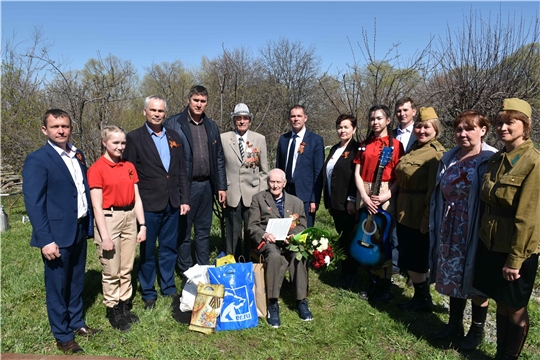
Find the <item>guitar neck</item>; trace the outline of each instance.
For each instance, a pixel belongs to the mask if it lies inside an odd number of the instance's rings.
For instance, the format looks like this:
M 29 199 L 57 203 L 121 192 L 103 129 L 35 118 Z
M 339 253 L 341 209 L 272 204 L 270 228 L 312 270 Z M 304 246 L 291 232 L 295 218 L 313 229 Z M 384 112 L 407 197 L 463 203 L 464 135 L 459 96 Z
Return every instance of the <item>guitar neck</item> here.
M 382 181 L 382 179 L 384 171 L 384 166 L 380 165 L 377 167 L 376 180 L 372 188 L 372 194 L 375 195 L 379 195 L 380 193 L 380 189 Z

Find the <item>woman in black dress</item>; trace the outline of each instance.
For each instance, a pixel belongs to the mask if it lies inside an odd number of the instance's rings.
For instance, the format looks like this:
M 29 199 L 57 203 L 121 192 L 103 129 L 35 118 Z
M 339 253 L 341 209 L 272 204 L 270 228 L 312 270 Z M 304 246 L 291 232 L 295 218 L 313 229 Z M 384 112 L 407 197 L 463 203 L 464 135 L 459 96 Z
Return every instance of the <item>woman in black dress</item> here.
M 336 133 L 341 141 L 332 147 L 325 162 L 324 173 L 324 203 L 334 221 L 337 233 L 341 235 L 340 244 L 347 254 L 349 249 L 350 237 L 355 225 L 355 218 L 356 212 L 355 207 L 356 187 L 354 177 L 355 166 L 352 161 L 355 157 L 359 144 L 353 137 L 356 132 L 357 124 L 357 120 L 354 116 L 342 114 L 336 119 Z M 349 256 L 342 263 L 342 271 L 344 278 L 343 288 L 350 289 L 354 284 L 358 265 L 355 260 Z

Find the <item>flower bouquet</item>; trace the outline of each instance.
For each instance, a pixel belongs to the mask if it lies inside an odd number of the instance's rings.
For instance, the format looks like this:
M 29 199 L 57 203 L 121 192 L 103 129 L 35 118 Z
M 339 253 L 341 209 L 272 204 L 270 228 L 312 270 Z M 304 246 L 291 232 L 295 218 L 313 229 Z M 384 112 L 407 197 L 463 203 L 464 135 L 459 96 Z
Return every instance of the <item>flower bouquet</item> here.
M 289 239 L 289 245 L 287 246 L 287 250 L 297 253 L 296 258 L 300 260 L 304 258 L 310 261 L 314 269 L 335 270 L 337 263 L 345 258 L 344 251 L 339 247 L 338 242 L 339 236 L 332 237 L 325 231 L 315 228 L 309 228 L 295 235 Z

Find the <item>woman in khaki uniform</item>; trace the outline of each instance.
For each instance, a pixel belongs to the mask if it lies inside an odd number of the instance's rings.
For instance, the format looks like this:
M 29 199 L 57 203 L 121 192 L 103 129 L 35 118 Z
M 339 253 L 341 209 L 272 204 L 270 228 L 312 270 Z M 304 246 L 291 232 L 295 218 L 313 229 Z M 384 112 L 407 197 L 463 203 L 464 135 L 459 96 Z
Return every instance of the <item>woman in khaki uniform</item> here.
M 410 151 L 401 158 L 395 170 L 396 179 L 399 189 L 397 200 L 397 233 L 399 248 L 398 268 L 407 271 L 413 283 L 415 292 L 413 298 L 409 301 L 399 305 L 403 310 L 414 311 L 431 310 L 433 304 L 429 289 L 429 282 L 427 278 L 429 267 L 429 223 L 431 194 L 434 188 L 440 159 L 446 149 L 436 140 L 443 130 L 433 107 L 421 107 L 419 120 L 414 126 L 413 132 L 416 140 Z
M 478 249 L 475 268 L 474 287 L 494 299 L 497 304 L 497 350 L 496 359 L 518 359 L 528 333 L 529 321 L 527 306 L 531 295 L 538 266 L 538 257 L 540 242 L 540 153 L 529 138 L 531 133 L 532 119 L 532 109 L 528 103 L 517 98 L 505 99 L 501 110 L 495 118 L 495 126 L 498 137 L 505 144 L 504 148 L 490 159 L 482 183 L 482 200 L 487 204 L 481 221 L 480 242 Z

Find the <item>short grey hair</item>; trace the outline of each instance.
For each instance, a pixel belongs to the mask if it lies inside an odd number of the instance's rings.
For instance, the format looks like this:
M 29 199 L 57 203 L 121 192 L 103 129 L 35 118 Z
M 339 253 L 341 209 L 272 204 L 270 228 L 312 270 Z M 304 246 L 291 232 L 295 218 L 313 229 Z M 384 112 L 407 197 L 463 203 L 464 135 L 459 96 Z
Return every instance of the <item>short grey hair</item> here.
M 268 179 L 270 179 L 270 175 L 273 173 L 279 173 L 281 176 L 283 181 L 286 181 L 286 175 L 284 171 L 278 168 L 274 168 L 276 169 L 272 169 L 268 174 Z
M 165 99 L 157 95 L 152 95 L 147 97 L 146 98 L 144 104 L 144 108 L 148 108 L 148 105 L 150 100 L 154 100 L 163 101 L 165 106 L 165 110 L 167 110 L 167 103 Z

